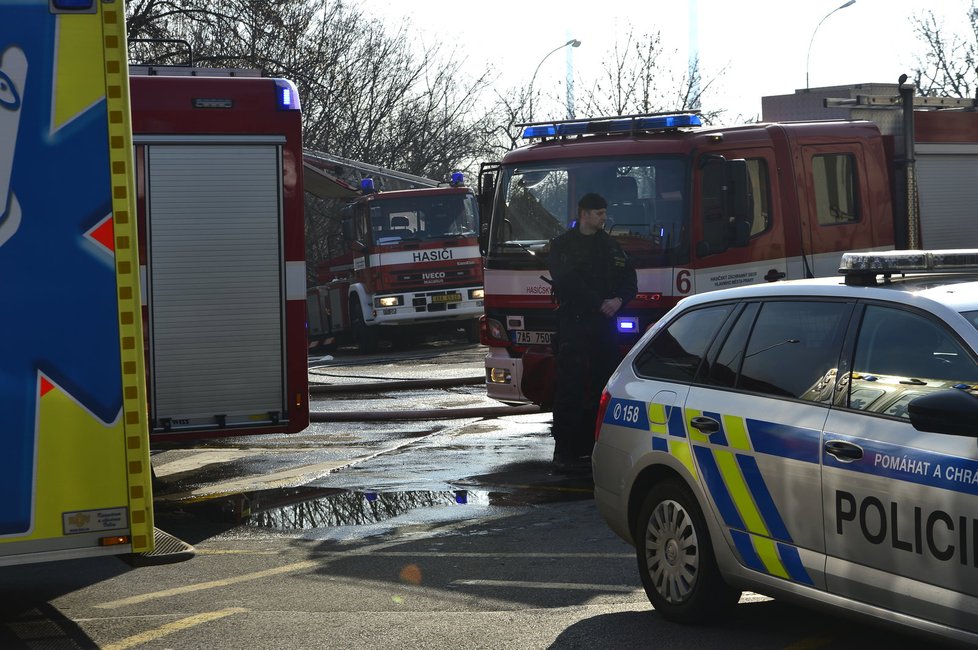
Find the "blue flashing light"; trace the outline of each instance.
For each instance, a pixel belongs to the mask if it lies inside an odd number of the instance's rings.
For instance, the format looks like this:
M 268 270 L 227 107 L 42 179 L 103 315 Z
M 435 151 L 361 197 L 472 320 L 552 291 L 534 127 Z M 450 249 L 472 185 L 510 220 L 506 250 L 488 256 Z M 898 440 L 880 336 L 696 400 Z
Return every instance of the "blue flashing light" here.
M 591 134 L 626 133 L 636 131 L 642 131 L 672 129 L 676 128 L 702 126 L 702 122 L 698 114 L 691 113 L 663 115 L 640 117 L 606 118 L 550 124 L 531 125 L 525 128 L 522 137 L 526 139 Z
M 275 79 L 276 93 L 276 107 L 280 110 L 300 110 L 300 102 L 298 93 L 296 88 L 291 81 L 283 79 Z
M 456 187 L 463 184 L 464 180 L 464 176 L 462 172 L 458 171 L 452 173 L 450 183 L 451 187 Z
M 635 333 L 639 331 L 638 317 L 617 317 L 617 330 L 621 333 Z
M 522 138 L 547 137 L 551 137 L 556 135 L 556 127 L 552 125 L 539 125 L 537 126 L 530 126 L 524 129 Z
M 361 180 L 360 186 L 361 190 L 364 194 L 374 193 L 376 191 L 373 179 L 368 177 Z
M 54 9 L 61 11 L 88 11 L 94 9 L 94 4 L 95 0 L 53 0 L 52 4 Z

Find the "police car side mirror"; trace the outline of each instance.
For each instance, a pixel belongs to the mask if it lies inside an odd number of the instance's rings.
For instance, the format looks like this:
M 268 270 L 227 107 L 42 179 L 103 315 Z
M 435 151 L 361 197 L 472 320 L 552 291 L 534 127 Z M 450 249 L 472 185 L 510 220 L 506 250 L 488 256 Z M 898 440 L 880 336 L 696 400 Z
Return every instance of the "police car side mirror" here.
M 908 403 L 908 411 L 911 424 L 920 431 L 978 438 L 978 397 L 959 389 L 950 389 L 937 391 L 915 398 Z

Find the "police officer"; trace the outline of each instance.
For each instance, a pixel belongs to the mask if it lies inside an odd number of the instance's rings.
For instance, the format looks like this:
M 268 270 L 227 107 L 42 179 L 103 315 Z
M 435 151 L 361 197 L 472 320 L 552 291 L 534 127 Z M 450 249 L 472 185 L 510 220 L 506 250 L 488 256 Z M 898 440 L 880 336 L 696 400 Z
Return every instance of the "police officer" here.
M 578 202 L 578 218 L 571 228 L 551 241 L 549 257 L 549 268 L 558 305 L 557 365 L 552 432 L 555 442 L 554 463 L 559 467 L 588 466 L 594 441 L 594 429 L 601 391 L 622 357 L 617 343 L 615 314 L 637 294 L 637 283 L 635 270 L 616 240 L 603 230 L 607 215 L 607 204 L 603 196 L 588 192 Z

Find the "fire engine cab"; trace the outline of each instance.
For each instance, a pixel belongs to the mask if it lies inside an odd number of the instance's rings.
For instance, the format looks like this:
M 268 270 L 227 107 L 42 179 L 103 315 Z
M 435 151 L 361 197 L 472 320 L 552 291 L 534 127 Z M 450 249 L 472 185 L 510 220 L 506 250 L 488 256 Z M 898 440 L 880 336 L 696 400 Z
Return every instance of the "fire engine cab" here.
M 376 351 L 380 338 L 440 331 L 450 335 L 461 328 L 468 342 L 479 342 L 479 320 L 483 312 L 483 267 L 477 241 L 478 207 L 473 190 L 464 186 L 462 174 L 454 174 L 450 183 L 437 186 L 377 192 L 372 178 L 363 179 L 360 196 L 341 208 L 338 216 L 342 234 L 339 252 L 321 263 L 318 268 L 318 284 L 308 290 L 309 335 L 311 342 L 330 344 L 344 338 L 354 341 L 362 353 Z
M 577 200 L 587 192 L 597 192 L 608 200 L 607 232 L 618 240 L 637 268 L 639 294 L 616 315 L 622 350 L 630 348 L 642 332 L 685 296 L 734 286 L 835 274 L 843 252 L 925 246 L 932 248 L 978 246 L 978 231 L 968 223 L 976 201 L 975 184 L 965 180 L 978 161 L 978 113 L 956 102 L 952 111 L 913 97 L 913 86 L 883 87 L 896 102 L 871 104 L 891 117 L 888 121 L 820 119 L 704 127 L 696 113 L 623 116 L 528 124 L 522 135 L 531 143 L 507 153 L 501 162 L 482 164 L 479 195 L 484 222 L 486 305 L 482 342 L 490 348 L 486 358 L 487 395 L 508 403 L 533 402 L 549 408 L 553 383 L 553 344 L 557 320 L 548 277 L 549 242 L 577 218 Z M 844 106 L 872 103 L 857 96 L 867 89 L 853 88 Z M 825 97 L 843 93 L 844 87 L 823 88 Z M 898 140 L 901 110 L 904 128 L 903 143 Z

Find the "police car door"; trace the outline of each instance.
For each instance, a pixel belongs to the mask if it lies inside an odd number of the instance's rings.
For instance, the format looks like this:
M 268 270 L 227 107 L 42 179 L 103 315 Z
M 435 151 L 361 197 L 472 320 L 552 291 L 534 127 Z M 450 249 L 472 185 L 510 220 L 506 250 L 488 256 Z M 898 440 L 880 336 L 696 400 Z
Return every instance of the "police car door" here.
M 823 438 L 823 500 L 827 557 L 826 572 L 827 589 L 832 592 L 947 625 L 978 631 L 978 444 L 974 435 L 962 436 L 917 431 L 908 420 L 908 403 L 916 397 L 942 389 L 960 390 L 978 384 L 978 363 L 956 333 L 940 320 L 899 305 L 868 304 L 861 306 L 846 350 L 854 346 L 851 374 L 841 374 L 835 407 L 827 420 Z
M 820 496 L 819 437 L 828 413 L 837 362 L 853 303 L 783 299 L 747 303 L 724 338 L 717 340 L 686 400 L 685 418 L 700 479 L 735 557 L 752 578 L 782 584 L 786 581 L 823 590 L 824 543 L 820 518 Z

